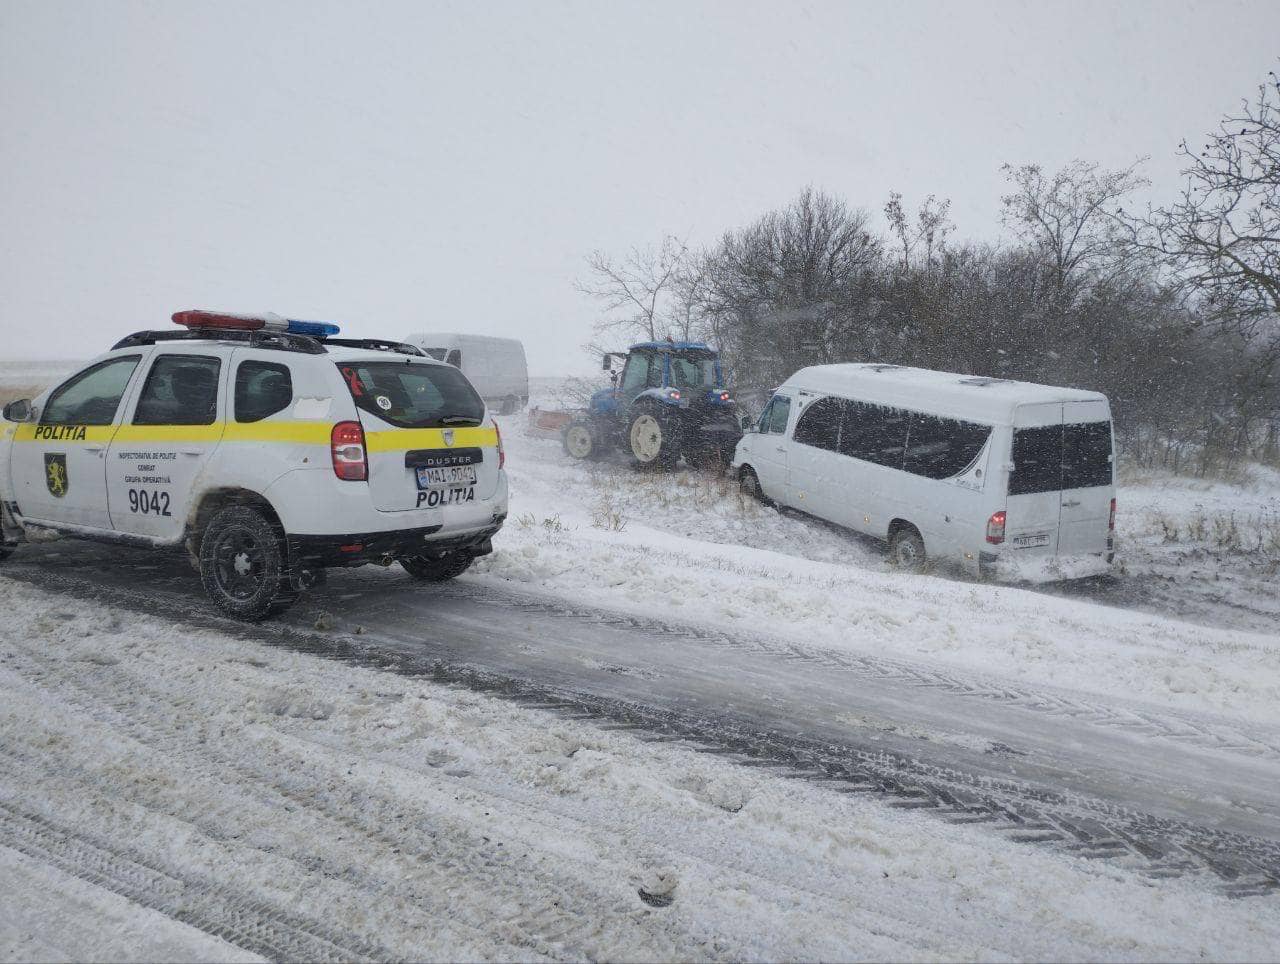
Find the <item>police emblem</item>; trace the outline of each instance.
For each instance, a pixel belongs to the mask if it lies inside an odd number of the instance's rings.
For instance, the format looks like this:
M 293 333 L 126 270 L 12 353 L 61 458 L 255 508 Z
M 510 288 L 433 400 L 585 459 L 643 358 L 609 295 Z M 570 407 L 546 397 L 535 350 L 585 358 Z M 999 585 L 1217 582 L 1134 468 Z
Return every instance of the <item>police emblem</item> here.
M 454 443 L 454 431 L 451 429 L 444 429 L 442 433 L 443 441 L 446 446 L 452 446 Z
M 66 465 L 66 455 L 62 453 L 44 453 L 44 460 L 46 484 L 49 491 L 55 498 L 62 498 L 68 490 L 69 482 Z

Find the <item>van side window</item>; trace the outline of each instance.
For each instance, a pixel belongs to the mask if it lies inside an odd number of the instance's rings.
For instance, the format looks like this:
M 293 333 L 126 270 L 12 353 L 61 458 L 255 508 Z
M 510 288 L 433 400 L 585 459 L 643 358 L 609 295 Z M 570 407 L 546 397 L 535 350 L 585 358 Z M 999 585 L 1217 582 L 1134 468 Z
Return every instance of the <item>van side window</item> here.
M 841 435 L 840 451 L 846 455 L 890 468 L 902 469 L 909 416 L 901 410 L 859 402 L 849 402 L 846 406 Z
M 761 433 L 778 434 L 784 434 L 789 420 L 790 401 L 788 397 L 779 395 L 773 398 L 762 415 L 760 422 L 760 429 Z
M 134 412 L 133 425 L 209 425 L 216 421 L 218 386 L 221 362 L 219 358 L 182 355 L 162 355 L 153 362 Z
M 822 449 L 833 451 L 837 450 L 842 410 L 842 400 L 828 397 L 814 401 L 801 414 L 794 433 L 795 441 Z
M 932 479 L 947 479 L 959 474 L 977 458 L 990 433 L 989 427 L 959 420 L 927 415 L 914 415 L 911 420 L 903 468 L 906 471 Z
M 241 362 L 236 371 L 234 391 L 234 417 L 237 422 L 253 422 L 261 420 L 286 409 L 293 402 L 293 391 L 290 369 L 282 364 L 250 360 Z

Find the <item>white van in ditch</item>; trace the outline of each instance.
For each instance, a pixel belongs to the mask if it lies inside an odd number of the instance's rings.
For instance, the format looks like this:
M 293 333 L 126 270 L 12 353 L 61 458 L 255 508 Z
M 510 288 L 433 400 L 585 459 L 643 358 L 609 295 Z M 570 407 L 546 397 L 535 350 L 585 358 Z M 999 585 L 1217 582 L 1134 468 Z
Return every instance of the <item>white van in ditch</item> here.
M 480 394 L 492 412 L 501 415 L 511 415 L 527 404 L 529 393 L 526 357 L 522 342 L 516 339 L 470 334 L 446 333 L 415 333 L 405 336 L 404 342 L 420 349 L 424 354 L 459 368 Z
M 739 442 L 732 465 L 746 493 L 888 541 L 892 563 L 918 571 L 928 558 L 957 563 L 970 572 L 1010 577 L 1059 578 L 1105 573 L 1112 562 L 1115 509 L 1113 434 L 1107 397 L 1094 392 L 881 364 L 841 364 L 803 368 L 776 391 L 755 427 Z

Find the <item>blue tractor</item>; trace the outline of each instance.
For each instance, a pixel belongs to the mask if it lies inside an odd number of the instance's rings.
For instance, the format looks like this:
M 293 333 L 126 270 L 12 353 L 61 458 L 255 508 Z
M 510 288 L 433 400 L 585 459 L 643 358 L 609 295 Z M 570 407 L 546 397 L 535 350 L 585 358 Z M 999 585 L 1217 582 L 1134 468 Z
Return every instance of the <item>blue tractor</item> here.
M 742 434 L 734 400 L 726 387 L 717 352 L 702 342 L 644 342 L 630 347 L 628 353 L 605 353 L 603 368 L 611 373 L 612 386 L 592 394 L 586 412 L 574 417 L 565 427 L 562 438 L 566 453 L 577 459 L 594 459 L 611 450 L 626 450 L 638 465 L 671 469 L 683 455 L 690 466 L 720 469 L 727 468 Z M 618 358 L 625 359 L 619 372 L 613 361 Z

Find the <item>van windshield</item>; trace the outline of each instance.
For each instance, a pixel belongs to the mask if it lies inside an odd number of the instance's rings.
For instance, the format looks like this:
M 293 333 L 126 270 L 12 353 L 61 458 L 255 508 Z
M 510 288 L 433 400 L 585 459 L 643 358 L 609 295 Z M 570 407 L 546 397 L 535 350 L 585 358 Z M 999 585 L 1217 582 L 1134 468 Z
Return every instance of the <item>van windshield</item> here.
M 398 427 L 419 428 L 480 424 L 484 416 L 484 403 L 459 369 L 444 365 L 397 362 L 339 362 L 338 367 L 357 407 Z
M 1017 495 L 1110 485 L 1113 481 L 1111 431 L 1110 422 L 1090 422 L 1014 430 L 1013 455 L 1014 468 L 1009 481 L 1009 495 Z

